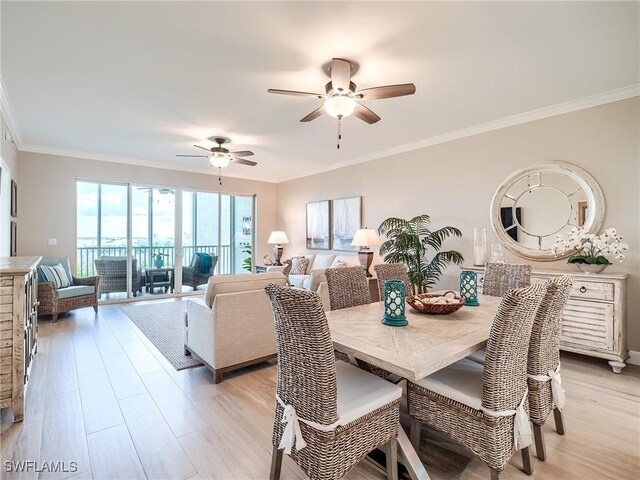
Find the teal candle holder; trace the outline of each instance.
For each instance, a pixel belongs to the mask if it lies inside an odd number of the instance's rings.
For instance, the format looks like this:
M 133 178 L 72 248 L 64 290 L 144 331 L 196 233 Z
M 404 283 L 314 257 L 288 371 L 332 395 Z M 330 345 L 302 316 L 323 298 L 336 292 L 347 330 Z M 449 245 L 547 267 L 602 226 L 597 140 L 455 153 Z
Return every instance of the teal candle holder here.
M 406 304 L 406 296 L 405 285 L 404 281 L 388 280 L 384 282 L 384 301 L 385 313 L 382 322 L 385 325 L 397 327 L 409 325 L 405 315 Z
M 478 284 L 477 279 L 477 273 L 472 271 L 462 271 L 460 274 L 460 292 L 461 298 L 465 300 L 465 306 L 478 306 L 480 305 L 477 298 L 477 288 Z

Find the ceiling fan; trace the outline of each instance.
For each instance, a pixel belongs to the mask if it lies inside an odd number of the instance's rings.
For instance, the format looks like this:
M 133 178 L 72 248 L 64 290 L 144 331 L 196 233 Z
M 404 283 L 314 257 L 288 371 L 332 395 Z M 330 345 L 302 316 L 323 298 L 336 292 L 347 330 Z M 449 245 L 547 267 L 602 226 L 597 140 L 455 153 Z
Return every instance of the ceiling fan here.
M 341 131 L 341 119 L 353 115 L 369 124 L 373 124 L 379 121 L 380 117 L 371 110 L 359 102 L 363 100 L 375 100 L 415 94 L 416 86 L 412 83 L 382 86 L 358 90 L 355 83 L 351 81 L 351 74 L 355 69 L 355 65 L 345 59 L 333 58 L 329 67 L 329 71 L 331 79 L 325 86 L 325 94 L 276 89 L 268 89 L 269 93 L 285 95 L 308 97 L 314 97 L 318 99 L 324 99 L 324 104 L 301 119 L 300 122 L 308 122 L 317 118 L 325 112 L 339 120 L 338 131 L 338 141 L 337 148 L 340 149 Z
M 178 157 L 208 158 L 211 165 L 214 167 L 218 168 L 220 185 L 222 185 L 220 174 L 221 169 L 227 167 L 230 163 L 234 163 L 251 166 L 257 165 L 257 162 L 239 157 L 254 156 L 253 152 L 247 150 L 232 152 L 228 149 L 222 146 L 223 144 L 230 143 L 230 139 L 225 137 L 216 136 L 208 138 L 219 145 L 216 147 L 209 148 L 198 145 L 193 146 L 207 152 L 207 155 L 197 155 L 177 154 Z

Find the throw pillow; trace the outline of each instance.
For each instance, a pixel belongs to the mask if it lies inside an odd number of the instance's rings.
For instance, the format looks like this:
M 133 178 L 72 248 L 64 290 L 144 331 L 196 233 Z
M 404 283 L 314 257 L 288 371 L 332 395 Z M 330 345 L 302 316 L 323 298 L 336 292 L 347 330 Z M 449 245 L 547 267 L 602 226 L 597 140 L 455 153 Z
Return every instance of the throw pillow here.
M 346 262 L 342 261 L 338 261 L 336 267 L 339 268 L 344 268 L 348 267 L 348 264 Z
M 70 280 L 67 276 L 65 270 L 61 264 L 57 264 L 53 266 L 47 266 L 43 265 L 39 267 L 41 269 L 42 275 L 46 282 L 51 282 L 55 285 L 56 289 L 65 288 L 70 286 Z
M 295 257 L 291 259 L 292 261 L 292 265 L 290 275 L 305 275 L 309 264 L 309 259 L 305 257 Z

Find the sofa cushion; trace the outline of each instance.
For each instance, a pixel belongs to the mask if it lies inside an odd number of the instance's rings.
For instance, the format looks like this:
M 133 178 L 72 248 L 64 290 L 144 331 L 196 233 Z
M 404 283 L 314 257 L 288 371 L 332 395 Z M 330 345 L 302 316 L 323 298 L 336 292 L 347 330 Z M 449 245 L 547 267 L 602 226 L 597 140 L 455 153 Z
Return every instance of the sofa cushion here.
M 70 265 L 69 257 L 54 257 L 50 258 L 44 258 L 39 262 L 38 266 L 53 266 L 58 264 L 62 265 L 63 268 L 71 285 L 73 284 L 73 277 L 71 272 Z M 44 282 L 48 281 L 43 277 L 40 269 L 38 269 L 38 282 Z
M 89 286 L 79 285 L 77 286 L 71 286 L 58 290 L 58 298 L 62 299 L 74 297 L 95 294 L 95 286 Z
M 290 275 L 306 275 L 308 268 L 310 262 L 308 258 L 304 257 L 295 257 L 291 259 L 292 265 Z
M 358 261 L 358 256 L 352 255 L 339 255 L 334 258 L 331 264 L 328 268 L 338 268 L 346 266 L 349 267 L 356 266 L 360 266 L 359 259 Z
M 41 265 L 38 267 L 40 276 L 41 275 L 45 282 L 49 282 L 53 283 L 56 289 L 60 289 L 64 288 L 69 287 L 71 283 L 62 265 L 60 264 L 50 266 L 46 265 Z
M 314 259 L 307 273 L 311 273 L 312 270 L 316 270 L 329 268 L 336 257 L 334 254 L 317 254 Z
M 213 276 L 209 278 L 205 295 L 205 303 L 212 308 L 216 295 L 220 294 L 242 292 L 256 290 L 263 290 L 267 284 L 272 283 L 283 286 L 286 285 L 286 277 L 280 272 L 269 272 L 258 274 L 249 274 L 227 275 Z
M 289 281 L 291 285 L 291 286 L 299 288 L 305 288 L 305 284 L 309 281 L 310 275 L 291 275 L 290 273 L 289 277 Z

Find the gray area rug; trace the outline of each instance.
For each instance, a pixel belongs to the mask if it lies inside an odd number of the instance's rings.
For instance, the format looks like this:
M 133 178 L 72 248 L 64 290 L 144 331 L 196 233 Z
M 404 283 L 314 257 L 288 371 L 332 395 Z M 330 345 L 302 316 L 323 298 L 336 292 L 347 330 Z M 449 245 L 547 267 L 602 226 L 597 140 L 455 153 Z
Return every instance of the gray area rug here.
M 186 302 L 182 301 L 162 302 L 121 307 L 126 314 L 174 367 L 177 371 L 202 365 L 195 357 L 184 355 L 184 332 L 183 313 L 186 308 Z

